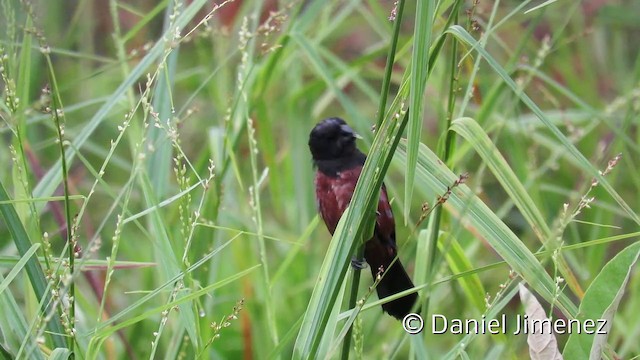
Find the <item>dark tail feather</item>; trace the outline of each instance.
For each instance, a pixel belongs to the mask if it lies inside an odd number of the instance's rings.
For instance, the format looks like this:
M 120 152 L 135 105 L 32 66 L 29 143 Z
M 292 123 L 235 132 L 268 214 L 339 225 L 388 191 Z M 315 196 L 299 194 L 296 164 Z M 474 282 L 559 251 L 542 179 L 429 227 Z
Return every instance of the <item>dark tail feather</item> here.
M 376 288 L 379 300 L 414 287 L 412 281 L 399 260 L 396 260 L 386 272 Z M 412 293 L 403 297 L 393 300 L 382 305 L 383 310 L 397 319 L 402 320 L 412 309 L 418 297 L 416 293 Z M 372 274 L 375 280 L 379 269 L 371 268 Z

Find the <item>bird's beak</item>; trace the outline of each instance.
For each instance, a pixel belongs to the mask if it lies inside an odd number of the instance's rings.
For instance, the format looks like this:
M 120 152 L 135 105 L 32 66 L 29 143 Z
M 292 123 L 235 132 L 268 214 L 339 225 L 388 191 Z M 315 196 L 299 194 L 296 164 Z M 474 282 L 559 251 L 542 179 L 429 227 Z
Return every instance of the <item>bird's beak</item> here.
M 341 126 L 342 131 L 349 133 L 352 133 L 355 138 L 359 139 L 363 139 L 360 135 L 355 132 L 351 127 L 345 124 Z

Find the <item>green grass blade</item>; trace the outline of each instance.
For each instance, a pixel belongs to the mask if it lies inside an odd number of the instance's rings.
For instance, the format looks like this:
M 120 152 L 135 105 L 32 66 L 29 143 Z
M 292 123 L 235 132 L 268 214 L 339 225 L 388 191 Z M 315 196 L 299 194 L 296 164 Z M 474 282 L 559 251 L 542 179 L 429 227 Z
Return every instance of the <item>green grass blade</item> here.
M 66 159 L 70 164 L 74 157 L 76 150 L 81 148 L 87 141 L 97 128 L 110 114 L 113 108 L 119 103 L 130 87 L 137 83 L 146 73 L 151 66 L 163 56 L 166 45 L 164 41 L 157 41 L 142 60 L 132 69 L 130 74 L 113 92 L 110 98 L 97 110 L 93 116 L 74 139 L 66 152 Z M 36 187 L 33 192 L 33 197 L 46 197 L 51 196 L 62 180 L 61 160 L 58 160 L 43 177 Z M 209 1 L 205 0 L 195 0 L 189 4 L 179 16 L 175 20 L 176 27 L 182 29 L 195 17 L 200 10 Z M 172 37 L 175 30 L 175 27 L 166 32 L 163 36 Z M 40 211 L 45 204 L 38 204 Z
M 65 348 L 55 348 L 51 353 L 48 358 L 50 360 L 65 360 L 71 358 L 72 358 L 72 352 Z
M 376 127 L 380 127 L 384 118 L 392 73 L 393 73 L 393 67 L 395 60 L 397 46 L 404 10 L 405 0 L 400 0 L 396 3 L 397 7 L 397 12 L 396 17 L 394 20 L 393 32 L 385 66 L 385 71 L 381 88 L 381 92 L 378 106 Z
M 454 131 L 466 139 L 474 148 L 480 156 L 487 164 L 516 206 L 521 212 L 540 241 L 544 243 L 550 238 L 551 231 L 544 219 L 544 217 L 531 198 L 524 187 L 499 151 L 483 129 L 474 119 L 468 118 L 459 118 L 452 122 L 451 130 Z
M 163 265 L 160 269 L 167 280 L 182 272 L 178 254 L 174 250 L 168 226 L 157 211 L 150 213 L 149 226 L 151 232 L 157 240 L 154 244 L 156 257 L 158 257 Z M 197 318 L 193 310 L 194 308 L 188 304 L 182 304 L 179 313 L 182 325 L 183 325 L 191 337 L 194 347 L 198 348 L 200 344 L 200 338 L 196 336 L 197 332 L 195 326 Z M 150 181 L 146 176 L 142 176 L 141 183 L 147 204 L 150 207 L 159 206 L 157 201 L 153 186 Z M 187 295 L 182 293 L 177 297 L 181 299 Z M 178 286 L 177 282 L 174 286 Z
M 31 246 L 28 251 L 24 254 L 12 269 L 7 275 L 5 279 L 0 283 L 0 294 L 4 293 L 3 292 L 23 268 L 40 246 L 40 244 L 36 243 Z
M 0 205 L 0 211 L 11 234 L 20 255 L 24 257 L 32 247 L 32 243 L 12 204 L 4 203 Z M 40 265 L 36 258 L 30 257 L 25 266 L 32 287 L 38 301 L 44 305 L 43 313 L 49 313 L 50 295 L 47 291 L 47 281 Z M 65 338 L 61 335 L 64 331 L 57 312 L 53 311 L 52 317 L 47 325 L 50 331 L 53 333 L 52 338 L 56 347 L 66 347 L 66 343 Z M 10 199 L 5 189 L 4 185 L 0 181 L 0 201 L 9 201 Z
M 191 292 L 187 295 L 177 298 L 175 301 L 167 303 L 145 311 L 141 314 L 134 316 L 114 325 L 100 329 L 91 340 L 88 349 L 87 358 L 93 358 L 97 356 L 99 348 L 106 339 L 118 330 L 123 329 L 150 317 L 159 314 L 176 306 L 183 305 L 196 299 L 214 290 L 229 284 L 249 274 L 261 266 L 258 264 L 246 269 L 226 278 L 195 291 Z
M 89 259 L 82 258 L 82 270 L 103 270 L 107 268 L 108 264 L 107 260 Z M 147 262 L 125 261 L 113 261 L 114 269 L 136 268 L 151 267 L 156 265 L 155 263 Z M 22 258 L 18 256 L 4 255 L 0 255 L 0 267 L 11 267 L 15 266 L 20 262 Z M 43 263 L 45 262 L 45 258 L 41 256 L 37 257 L 38 262 Z M 52 259 L 54 263 L 62 261 L 60 258 L 54 257 Z
M 489 65 L 512 90 L 520 99 L 540 120 L 551 132 L 559 141 L 562 145 L 575 159 L 581 168 L 596 179 L 635 222 L 640 225 L 640 217 L 627 203 L 612 186 L 577 148 L 571 142 L 558 128 L 524 92 L 519 90 L 517 84 L 488 52 L 462 27 L 456 25 L 449 28 L 447 32 L 453 35 L 463 42 L 472 47 L 486 60 Z
M 153 146 L 154 150 L 150 155 L 146 163 L 150 181 L 153 186 L 156 196 L 163 197 L 168 189 L 170 171 L 172 160 L 172 152 L 171 141 L 165 129 L 151 126 L 146 139 L 148 148 Z M 172 93 L 175 81 L 175 76 L 180 48 L 178 42 L 161 64 L 161 69 L 158 74 L 153 93 L 153 111 L 157 111 L 158 120 L 165 123 L 161 124 L 166 127 L 171 127 L 175 113 L 175 109 L 173 103 Z M 179 13 L 181 6 L 170 1 L 165 11 L 163 32 L 168 33 L 172 27 L 172 21 L 174 10 Z M 190 332 L 191 337 L 196 334 Z
M 459 134 L 469 142 L 489 167 L 491 171 L 518 209 L 543 245 L 548 249 L 555 249 L 559 244 L 553 236 L 551 231 L 546 222 L 544 217 L 523 185 L 494 144 L 476 121 L 470 118 L 461 118 L 453 121 L 451 129 Z M 559 255 L 557 264 L 561 273 L 575 294 L 582 295 L 582 290 L 575 276 L 564 259 Z
M 301 359 L 313 358 L 317 352 L 328 324 L 330 315 L 336 305 L 341 303 L 338 298 L 341 286 L 344 280 L 351 255 L 357 242 L 354 235 L 346 241 L 337 241 L 348 236 L 349 231 L 344 229 L 350 212 L 349 208 L 340 220 L 328 249 L 321 267 L 320 272 L 305 314 L 301 329 L 297 337 L 294 347 L 294 358 Z M 360 216 L 365 217 L 363 212 Z
M 414 42 L 411 65 L 411 71 L 409 107 L 410 108 L 408 126 L 408 146 L 407 159 L 408 163 L 407 170 L 405 177 L 405 194 L 404 219 L 408 219 L 411 203 L 415 173 L 414 169 L 417 162 L 418 150 L 421 139 L 424 104 L 424 94 L 426 86 L 427 77 L 429 73 L 429 50 L 431 43 L 431 37 L 435 7 L 435 0 L 426 0 L 417 2 L 414 36 Z
M 343 92 L 337 85 L 336 81 L 328 68 L 323 61 L 317 49 L 313 45 L 311 41 L 302 34 L 293 32 L 292 37 L 304 52 L 318 74 L 322 78 L 329 89 L 344 108 L 346 111 L 349 118 L 355 123 L 363 123 L 365 120 L 357 109 L 357 107 Z
M 532 253 L 502 221 L 464 184 L 453 190 L 444 206 L 452 208 L 465 226 L 473 229 L 489 243 L 499 255 L 543 297 L 550 302 L 555 301 L 555 290 L 556 284 Z M 439 194 L 444 193 L 448 187 L 458 179 L 429 148 L 421 144 L 416 171 L 416 178 L 418 186 L 429 198 L 434 198 Z M 567 316 L 574 317 L 577 313 L 577 308 L 564 294 L 560 294 L 557 305 Z M 400 143 L 396 157 L 403 168 L 407 165 L 406 145 L 404 141 Z
M 162 311 L 170 309 L 178 305 L 184 304 L 191 301 L 212 291 L 227 285 L 245 276 L 257 269 L 262 265 L 258 264 L 236 273 L 215 283 L 209 285 L 182 297 L 177 298 L 176 300 L 148 310 L 141 314 L 125 320 L 124 321 L 113 326 L 105 329 L 106 331 L 103 335 L 109 334 L 138 322 L 153 315 L 161 313 Z
M 437 241 L 439 250 L 444 254 L 447 262 L 453 274 L 457 274 L 473 270 L 470 259 L 466 255 L 463 248 L 457 240 L 447 234 L 441 234 Z M 474 274 L 467 277 L 463 277 L 459 279 L 459 283 L 466 295 L 469 302 L 473 304 L 478 311 L 483 312 L 486 306 L 484 299 L 486 292 L 482 283 L 478 275 Z M 450 237 L 450 243 L 445 244 L 444 241 L 448 237 Z
M 7 348 L 16 351 L 20 348 L 22 343 L 27 343 L 33 346 L 36 342 L 35 337 L 29 333 L 28 324 L 24 312 L 19 306 L 10 289 L 0 293 L 0 312 L 3 316 L 0 316 L 0 327 L 3 332 L 3 342 L 2 346 L 7 346 Z M 41 351 L 31 351 L 30 356 L 36 359 L 43 359 Z M 0 273 L 0 282 L 4 283 L 6 280 Z M 5 357 L 12 360 L 15 357 Z
M 465 350 L 468 348 L 470 344 L 479 334 L 475 332 L 470 332 L 465 335 L 463 339 L 456 344 L 446 355 L 441 357 L 444 360 L 460 359 L 466 355 Z M 518 292 L 518 287 L 514 286 L 504 294 L 497 304 L 492 304 L 491 308 L 487 312 L 485 315 L 486 320 L 497 318 L 504 312 L 504 309 Z M 481 333 L 480 336 L 484 336 Z

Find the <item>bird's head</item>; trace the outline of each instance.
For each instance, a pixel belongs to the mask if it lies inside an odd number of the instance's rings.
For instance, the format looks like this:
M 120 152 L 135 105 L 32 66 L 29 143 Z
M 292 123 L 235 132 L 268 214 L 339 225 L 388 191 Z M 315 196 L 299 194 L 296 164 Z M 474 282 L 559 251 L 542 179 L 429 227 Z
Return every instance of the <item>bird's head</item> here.
M 334 160 L 351 156 L 357 152 L 355 141 L 359 137 L 352 128 L 348 126 L 344 120 L 335 117 L 325 119 L 319 122 L 311 131 L 308 144 L 314 161 L 330 160 Z

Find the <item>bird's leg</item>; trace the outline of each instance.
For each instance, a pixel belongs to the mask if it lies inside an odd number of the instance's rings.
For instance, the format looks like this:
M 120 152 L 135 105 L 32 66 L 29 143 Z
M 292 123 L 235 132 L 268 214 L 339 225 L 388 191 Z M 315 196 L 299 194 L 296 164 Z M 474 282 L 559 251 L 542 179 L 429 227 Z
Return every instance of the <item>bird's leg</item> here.
M 367 264 L 365 260 L 361 258 L 359 260 L 355 255 L 351 260 L 351 266 L 355 269 L 361 270 L 367 268 Z

